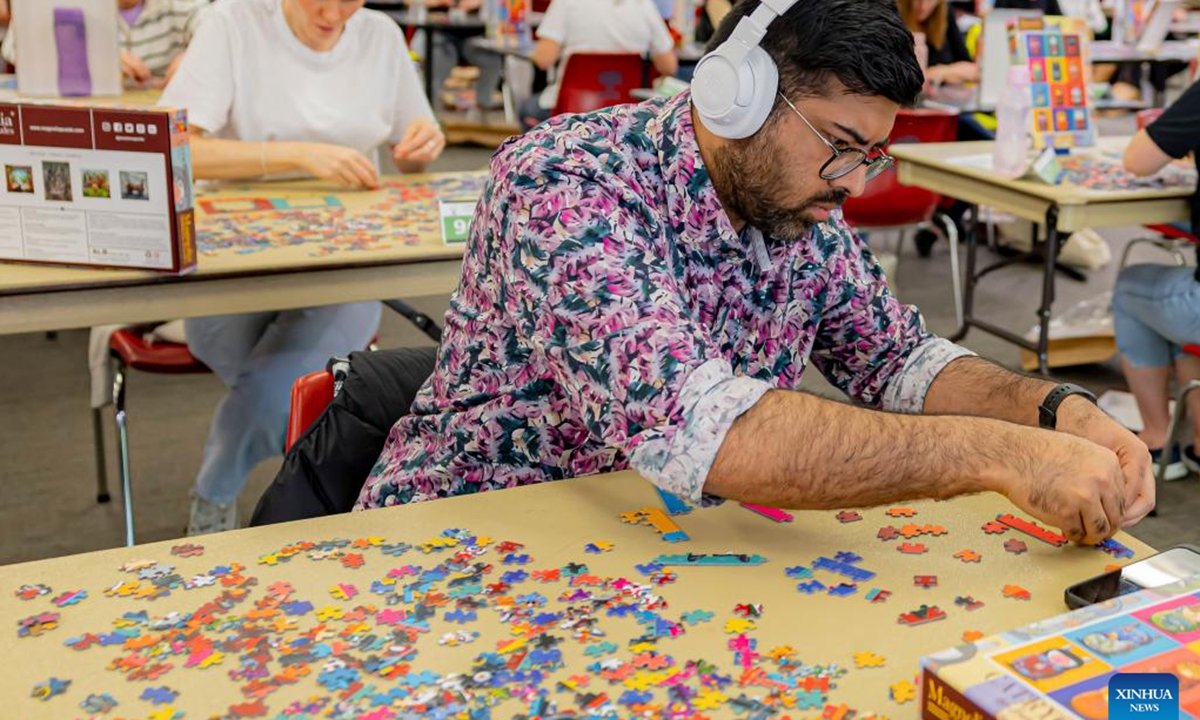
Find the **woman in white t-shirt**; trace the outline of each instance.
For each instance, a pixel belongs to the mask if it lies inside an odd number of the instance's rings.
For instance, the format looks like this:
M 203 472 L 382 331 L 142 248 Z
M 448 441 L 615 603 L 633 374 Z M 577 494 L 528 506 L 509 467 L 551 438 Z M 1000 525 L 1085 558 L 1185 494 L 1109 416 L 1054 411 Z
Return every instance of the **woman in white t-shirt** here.
M 678 69 L 678 60 L 674 52 L 674 44 L 661 13 L 653 0 L 553 0 L 537 30 L 538 40 L 532 55 L 533 62 L 541 69 L 548 70 L 574 52 L 631 52 L 649 55 L 654 66 L 661 75 L 674 75 Z M 548 118 L 557 100 L 559 84 L 555 81 L 539 96 L 523 104 L 521 114 L 529 127 Z M 557 72 L 561 76 L 561 64 Z
M 423 92 L 399 28 L 383 14 L 363 9 L 364 0 L 220 0 L 197 30 L 182 66 L 164 92 L 161 105 L 187 108 L 196 178 L 239 179 L 268 176 L 310 175 L 350 188 L 373 188 L 378 182 L 377 149 L 390 148 L 391 159 L 402 172 L 419 172 L 440 155 L 445 142 Z M 254 465 L 282 451 L 288 414 L 290 389 L 295 378 L 324 366 L 328 358 L 364 348 L 377 330 L 381 305 L 371 302 L 283 311 L 196 318 L 185 323 L 189 349 L 224 381 L 229 391 L 217 408 L 193 494 L 188 534 L 203 534 L 237 527 L 237 497 Z

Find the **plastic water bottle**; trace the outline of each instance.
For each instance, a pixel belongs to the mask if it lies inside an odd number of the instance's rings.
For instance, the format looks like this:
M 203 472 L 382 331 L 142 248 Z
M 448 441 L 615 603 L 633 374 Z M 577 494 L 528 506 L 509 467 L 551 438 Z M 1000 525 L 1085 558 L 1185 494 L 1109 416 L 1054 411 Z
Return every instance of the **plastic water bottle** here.
M 1017 178 L 1024 174 L 1029 166 L 1028 156 L 1032 145 L 1030 136 L 1032 113 L 1032 103 L 1029 72 L 1026 66 L 1014 66 L 1009 69 L 1008 80 L 997 107 L 997 131 L 993 157 L 993 171 L 1002 177 Z

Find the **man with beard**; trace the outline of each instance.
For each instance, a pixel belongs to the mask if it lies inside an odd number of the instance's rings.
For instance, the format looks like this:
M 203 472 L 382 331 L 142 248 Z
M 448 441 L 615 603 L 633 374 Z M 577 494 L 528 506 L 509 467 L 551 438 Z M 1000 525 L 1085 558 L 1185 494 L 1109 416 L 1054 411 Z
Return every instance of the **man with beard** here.
M 396 423 L 357 503 L 363 509 L 632 468 L 659 486 L 693 501 L 722 498 L 793 508 L 843 508 L 992 490 L 1079 542 L 1096 542 L 1141 519 L 1154 505 L 1154 490 L 1146 447 L 1099 411 L 1081 389 L 1018 376 L 927 332 L 918 311 L 895 300 L 867 246 L 845 224 L 837 207 L 891 162 L 881 149 L 900 106 L 913 103 L 923 84 L 911 37 L 891 0 L 742 0 L 720 26 L 690 92 L 662 100 L 558 119 L 500 148 L 471 229 L 460 286 L 451 302 L 436 369 L 406 416 Z M 809 361 L 856 404 L 839 403 L 795 391 Z

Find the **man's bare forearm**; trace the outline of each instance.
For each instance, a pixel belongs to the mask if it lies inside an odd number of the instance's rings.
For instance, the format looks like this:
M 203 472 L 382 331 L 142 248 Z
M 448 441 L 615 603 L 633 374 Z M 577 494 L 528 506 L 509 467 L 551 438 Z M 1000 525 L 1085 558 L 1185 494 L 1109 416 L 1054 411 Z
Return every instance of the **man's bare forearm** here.
M 1041 432 L 986 418 L 909 416 L 868 410 L 801 393 L 773 390 L 733 423 L 706 478 L 705 492 L 731 499 L 794 508 L 824 509 L 876 505 L 921 498 L 947 498 L 961 494 L 991 490 L 1003 491 L 1015 474 L 1032 472 L 1022 466 L 1024 453 L 1013 448 L 1038 443 Z
M 925 398 L 923 413 L 927 415 L 964 415 L 993 418 L 1028 426 L 1038 426 L 1038 407 L 1055 386 L 1053 382 L 1021 375 L 979 357 L 963 357 L 951 362 L 940 372 L 931 385 Z

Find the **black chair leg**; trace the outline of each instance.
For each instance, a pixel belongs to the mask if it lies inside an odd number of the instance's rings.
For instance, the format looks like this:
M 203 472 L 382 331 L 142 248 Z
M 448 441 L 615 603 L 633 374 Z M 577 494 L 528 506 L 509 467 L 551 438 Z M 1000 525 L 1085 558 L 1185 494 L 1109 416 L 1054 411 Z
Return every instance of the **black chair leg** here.
M 420 312 L 404 301 L 397 299 L 391 299 L 382 301 L 385 306 L 406 318 L 435 342 L 440 344 L 443 329 L 431 318 Z

